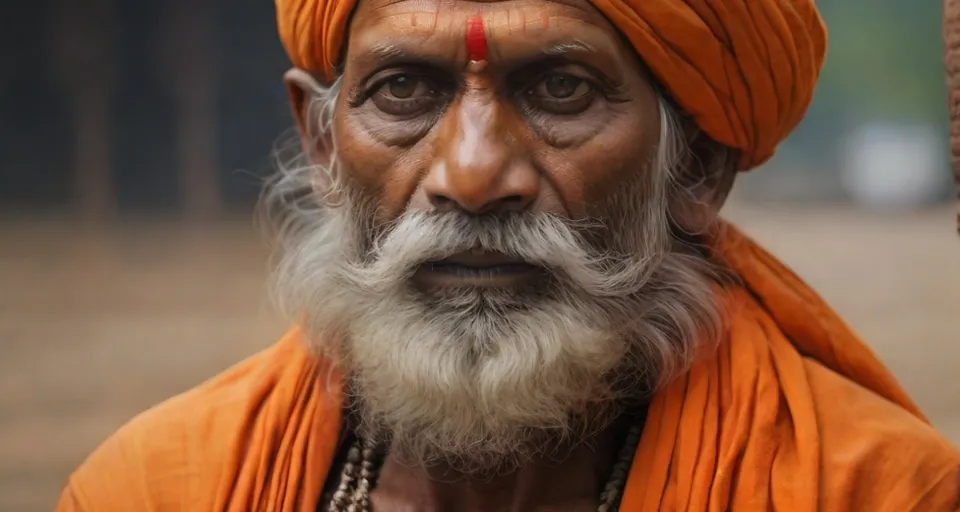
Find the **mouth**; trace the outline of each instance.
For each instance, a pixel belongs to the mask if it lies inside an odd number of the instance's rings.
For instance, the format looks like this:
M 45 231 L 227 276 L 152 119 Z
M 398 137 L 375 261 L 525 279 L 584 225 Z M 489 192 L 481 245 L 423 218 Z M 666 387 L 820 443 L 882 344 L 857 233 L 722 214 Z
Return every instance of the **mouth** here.
M 478 250 L 473 250 L 456 254 L 442 260 L 426 262 L 418 267 L 413 277 L 414 283 L 427 287 L 475 287 L 494 288 L 518 286 L 526 283 L 542 274 L 542 268 L 522 260 L 501 253 Z

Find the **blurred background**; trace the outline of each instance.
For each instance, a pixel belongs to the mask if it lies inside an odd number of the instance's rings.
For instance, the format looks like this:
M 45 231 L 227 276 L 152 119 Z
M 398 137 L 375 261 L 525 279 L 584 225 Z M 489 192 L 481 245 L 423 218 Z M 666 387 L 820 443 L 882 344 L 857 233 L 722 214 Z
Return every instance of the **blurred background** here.
M 267 304 L 264 286 L 266 248 L 253 227 L 252 212 L 263 178 L 270 173 L 270 148 L 292 124 L 280 77 L 288 66 L 276 36 L 272 1 L 204 0 L 40 0 L 2 4 L 0 71 L 0 511 L 50 511 L 67 476 L 101 440 L 137 412 L 210 376 L 277 339 L 284 327 Z M 947 119 L 940 24 L 940 3 L 909 0 L 818 0 L 831 34 L 827 63 L 810 114 L 770 164 L 741 178 L 726 213 L 818 289 L 892 368 L 933 421 L 954 443 L 960 443 L 960 262 L 947 157 Z

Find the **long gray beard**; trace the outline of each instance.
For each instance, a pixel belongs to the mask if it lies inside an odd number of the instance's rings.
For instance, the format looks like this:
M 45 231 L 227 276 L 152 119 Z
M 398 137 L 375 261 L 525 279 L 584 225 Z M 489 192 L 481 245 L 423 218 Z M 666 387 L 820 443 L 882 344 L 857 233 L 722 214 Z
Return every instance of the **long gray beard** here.
M 408 212 L 388 225 L 375 225 L 373 207 L 354 196 L 339 205 L 297 211 L 284 222 L 281 258 L 276 268 L 276 294 L 281 308 L 300 322 L 321 353 L 333 359 L 349 378 L 350 400 L 364 435 L 390 439 L 392 453 L 414 464 L 444 463 L 469 474 L 505 470 L 567 442 L 577 442 L 606 426 L 625 404 L 641 400 L 688 367 L 699 344 L 715 338 L 721 326 L 712 288 L 712 268 L 705 258 L 673 236 L 666 210 L 667 184 L 637 185 L 611 200 L 605 216 L 599 209 L 591 222 L 575 222 L 548 214 L 477 217 L 459 213 Z M 546 270 L 544 279 L 535 286 L 514 290 L 455 289 L 429 295 L 412 287 L 410 277 L 420 264 L 478 247 L 519 257 Z

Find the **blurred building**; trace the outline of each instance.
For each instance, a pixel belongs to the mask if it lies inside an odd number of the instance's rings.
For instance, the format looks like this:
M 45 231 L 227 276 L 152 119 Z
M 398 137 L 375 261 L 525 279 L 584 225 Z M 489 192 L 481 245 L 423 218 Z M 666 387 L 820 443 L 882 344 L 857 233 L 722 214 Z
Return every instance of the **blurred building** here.
M 262 178 L 269 168 L 269 151 L 276 138 L 291 125 L 280 77 L 288 65 L 276 36 L 272 2 L 234 2 L 223 0 L 50 0 L 31 2 L 8 2 L 2 8 L 4 23 L 2 33 L 4 53 L 0 73 L 0 200 L 3 210 L 78 209 L 99 217 L 122 212 L 186 209 L 200 216 L 223 209 L 246 208 L 256 198 Z

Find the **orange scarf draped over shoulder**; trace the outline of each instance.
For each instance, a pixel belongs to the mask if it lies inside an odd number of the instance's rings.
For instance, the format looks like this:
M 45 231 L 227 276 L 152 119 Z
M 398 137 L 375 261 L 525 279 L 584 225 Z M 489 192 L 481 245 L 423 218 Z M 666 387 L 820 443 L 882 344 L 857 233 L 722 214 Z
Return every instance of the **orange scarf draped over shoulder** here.
M 824 301 L 789 269 L 729 224 L 716 246 L 720 259 L 742 279 L 743 287 L 727 289 L 728 335 L 715 353 L 697 362 L 690 372 L 654 396 L 646 429 L 632 467 L 623 503 L 626 511 L 678 510 L 703 511 L 726 510 L 853 511 L 960 510 L 960 452 L 929 427 L 926 419 L 887 369 Z
M 743 286 L 722 291 L 729 312 L 726 338 L 686 374 L 657 393 L 650 406 L 646 426 L 628 478 L 620 511 L 704 511 L 954 511 L 960 509 L 960 453 L 933 429 L 882 364 L 821 299 L 786 268 L 731 226 L 717 245 L 720 257 L 743 279 Z M 314 357 L 296 329 L 272 347 L 214 379 L 139 416 L 102 445 L 70 479 L 57 511 L 315 511 L 339 444 L 342 425 L 340 383 L 327 363 Z

